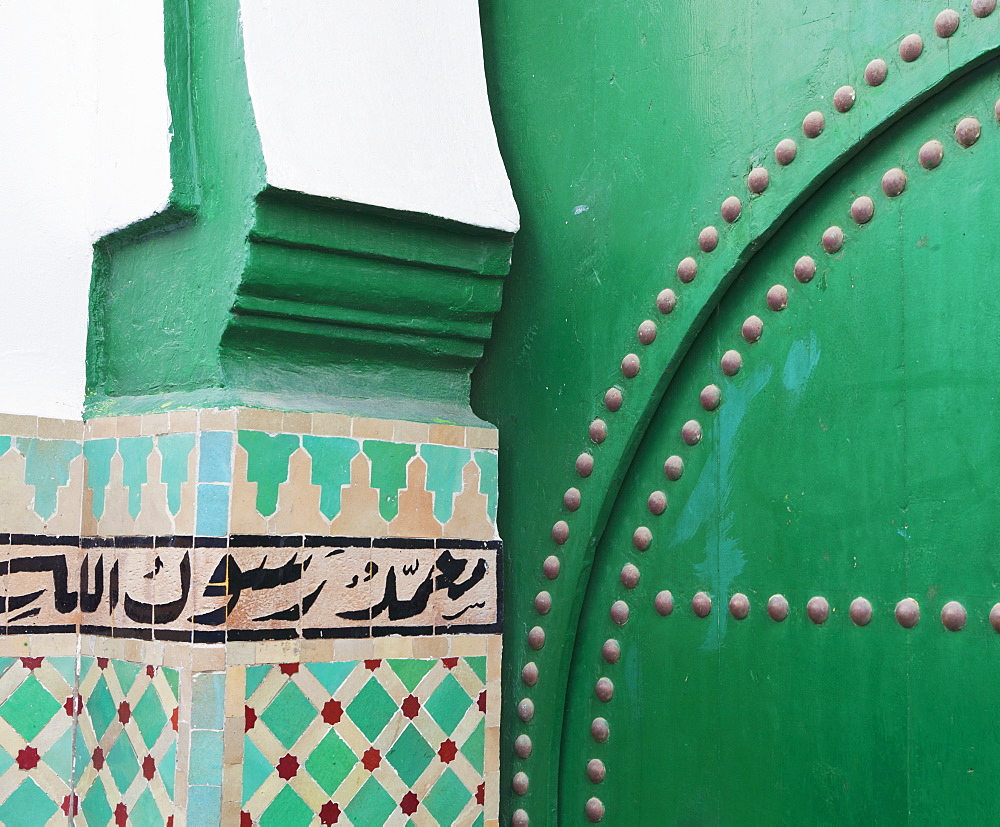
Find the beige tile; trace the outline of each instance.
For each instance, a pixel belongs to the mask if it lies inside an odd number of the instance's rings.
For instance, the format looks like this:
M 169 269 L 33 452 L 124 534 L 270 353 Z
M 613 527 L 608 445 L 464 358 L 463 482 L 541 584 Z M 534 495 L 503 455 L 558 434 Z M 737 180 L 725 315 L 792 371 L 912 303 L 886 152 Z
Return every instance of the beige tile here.
M 169 412 L 170 422 L 170 433 L 193 432 L 198 430 L 198 410 L 181 410 Z
M 260 641 L 255 644 L 256 650 L 257 663 L 271 663 L 275 664 L 299 662 L 299 649 L 300 641 L 296 640 L 264 641 Z
M 32 635 L 29 647 L 33 655 L 42 655 L 48 657 L 75 657 L 77 653 L 77 634 L 67 633 L 69 634 L 44 634 Z
M 442 537 L 443 528 L 434 516 L 433 507 L 433 496 L 426 488 L 427 463 L 418 456 L 410 460 L 407 466 L 407 487 L 399 492 L 398 503 L 398 515 L 390 522 L 390 536 L 399 537 L 432 538 Z
M 150 665 L 158 666 L 162 666 L 165 652 L 165 642 L 161 641 L 144 641 L 143 646 L 143 662 Z
M 465 428 L 460 426 L 436 424 L 429 427 L 429 437 L 428 441 L 435 444 L 448 445 L 462 447 L 465 443 Z
M 413 638 L 405 636 L 373 637 L 374 651 L 374 657 L 384 659 L 409 659 L 413 657 Z
M 122 641 L 124 650 L 122 654 L 122 659 L 132 663 L 143 663 L 143 641 L 135 639 L 126 639 Z
M 449 655 L 463 657 L 487 655 L 487 637 L 479 635 L 448 635 L 447 638 L 449 642 Z
M 242 666 L 229 666 L 226 671 L 226 677 L 224 701 L 224 714 L 228 717 L 233 717 L 242 720 L 244 708 L 246 683 L 246 669 Z
M 351 436 L 351 417 L 344 414 L 320 413 L 313 413 L 311 417 L 312 427 L 312 433 L 316 435 L 331 436 Z
M 352 424 L 352 431 L 351 435 L 357 438 L 368 439 L 376 439 L 389 441 L 393 441 L 393 422 L 390 420 L 383 420 L 359 417 L 353 419 Z
M 301 662 L 306 663 L 327 663 L 335 661 L 334 652 L 334 641 L 330 639 L 310 639 L 301 641 L 300 654 Z
M 443 529 L 444 536 L 467 539 L 493 539 L 496 534 L 496 529 L 489 516 L 489 498 L 480 492 L 481 472 L 478 465 L 474 460 L 470 460 L 463 468 L 463 489 L 454 499 L 452 516 Z
M 85 425 L 85 439 L 114 438 L 117 430 L 115 417 L 98 417 L 87 421 Z
M 168 412 L 160 413 L 149 413 L 141 415 L 141 434 L 145 436 L 153 436 L 167 434 L 170 430 L 170 416 Z
M 499 727 L 501 722 L 502 690 L 501 681 L 493 681 L 486 684 L 487 698 L 487 702 L 486 723 L 487 727 Z
M 39 438 L 82 440 L 85 426 L 82 420 L 55 419 L 43 417 L 37 417 L 37 434 Z
M 502 635 L 493 635 L 489 637 L 488 645 L 487 664 L 487 681 L 492 682 L 501 680 L 502 654 Z
M 226 650 L 224 644 L 192 644 L 192 669 L 197 672 L 206 671 L 220 671 L 226 668 Z
M 475 449 L 498 450 L 499 444 L 499 434 L 497 428 L 466 427 L 465 447 Z
M 372 639 L 368 638 L 360 638 L 356 639 L 343 639 L 335 641 L 335 662 L 346 662 L 370 659 L 374 658 L 374 647 Z
M 441 658 L 448 656 L 449 644 L 449 639 L 445 636 L 422 636 L 413 638 L 413 657 L 418 659 Z
M 341 501 L 341 510 L 331 523 L 330 533 L 339 536 L 366 537 L 385 537 L 388 533 L 388 524 L 379 514 L 379 504 L 380 496 L 378 490 L 371 487 L 370 481 L 371 467 L 369 458 L 364 453 L 358 453 L 350 462 L 351 484 L 342 490 Z
M 282 416 L 282 431 L 286 433 L 303 434 L 308 434 L 312 433 L 312 414 L 304 412 L 284 412 Z
M 314 534 L 325 535 L 329 534 L 329 523 L 320 511 L 320 503 L 322 492 L 322 486 L 312 484 L 312 458 L 301 446 L 290 455 L 287 480 L 278 486 L 278 503 L 276 512 L 271 520 L 271 528 L 274 533 L 285 535 L 292 534 Z
M 0 414 L 0 434 L 5 435 L 28 437 L 34 437 L 38 435 L 38 418 L 34 416 L 30 416 L 10 414 Z
M 225 720 L 224 727 L 224 751 L 223 758 L 224 764 L 241 764 L 244 756 L 243 743 L 245 728 L 244 706 L 240 706 L 240 717 L 230 717 Z
M 237 799 L 232 801 L 224 800 L 222 804 L 221 815 L 221 823 L 224 825 L 239 825 L 241 822 L 241 804 Z M 240 789 L 242 789 L 242 780 L 240 777 Z
M 192 662 L 192 644 L 184 642 L 177 642 L 169 641 L 165 643 L 163 665 L 172 668 L 190 669 Z
M 400 443 L 410 443 L 419 444 L 429 442 L 429 430 L 430 426 L 426 423 L 398 420 L 393 422 L 393 441 Z
M 206 409 L 199 411 L 199 429 L 205 431 L 235 431 L 237 422 L 237 409 L 229 408 L 231 409 Z
M 262 431 L 273 434 L 282 432 L 282 421 L 283 415 L 281 411 L 275 411 L 252 408 L 239 408 L 237 414 L 237 422 L 239 430 L 253 430 Z
M 142 416 L 120 416 L 115 419 L 116 436 L 121 437 L 135 437 L 141 435 L 142 420 Z
M 227 659 L 227 664 L 231 666 L 240 665 L 251 665 L 256 663 L 256 644 L 252 641 L 231 641 L 226 643 Z
M 5 657 L 19 657 L 31 655 L 31 638 L 27 635 L 12 635 L 0 637 L 0 656 Z

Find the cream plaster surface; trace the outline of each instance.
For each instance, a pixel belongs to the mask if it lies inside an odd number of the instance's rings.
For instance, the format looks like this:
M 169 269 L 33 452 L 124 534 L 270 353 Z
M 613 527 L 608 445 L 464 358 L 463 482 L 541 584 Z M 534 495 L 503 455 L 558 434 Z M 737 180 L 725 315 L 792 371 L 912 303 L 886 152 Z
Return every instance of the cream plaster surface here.
M 0 334 L 0 411 L 79 420 L 83 405 L 88 297 L 95 240 L 108 232 L 161 211 L 170 194 L 169 147 L 170 118 L 165 79 L 162 0 L 11 0 L 0 4 L 0 106 L 5 115 L 0 126 L 0 236 L 5 264 L 0 277 L 6 315 Z
M 344 0 L 241 0 L 249 88 L 271 185 L 289 190 L 432 215 L 511 232 L 518 230 L 519 218 L 494 131 L 485 82 L 478 5 L 470 0 L 371 0 L 361 3 Z

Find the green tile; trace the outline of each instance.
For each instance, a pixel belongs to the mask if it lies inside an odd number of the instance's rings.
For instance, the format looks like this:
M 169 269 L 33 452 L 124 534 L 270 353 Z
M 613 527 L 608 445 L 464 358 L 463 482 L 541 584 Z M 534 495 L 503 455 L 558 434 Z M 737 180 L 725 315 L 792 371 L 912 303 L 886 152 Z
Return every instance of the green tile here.
M 106 825 L 110 823 L 113 813 L 107 799 L 103 784 L 100 778 L 96 778 L 85 794 L 81 803 L 81 811 L 88 825 Z
M 278 486 L 288 480 L 289 457 L 300 445 L 299 435 L 283 434 L 272 436 L 262 432 L 240 430 L 238 434 L 238 443 L 247 451 L 247 480 L 257 484 L 256 508 L 263 517 L 270 517 L 277 510 Z
M 488 511 L 491 521 L 495 522 L 496 518 L 498 502 L 498 454 L 488 451 L 476 451 L 473 458 L 480 469 L 480 493 L 486 495 L 488 499 Z
M 438 661 L 434 660 L 408 659 L 388 660 L 388 664 L 409 692 L 411 692 L 434 666 Z
M 481 810 L 479 814 L 472 824 L 472 827 L 484 827 L 485 819 L 485 815 Z
M 147 749 L 151 749 L 160 736 L 169 717 L 164 711 L 158 694 L 154 686 L 150 685 L 132 711 L 132 716 L 137 724 Z
M 246 683 L 245 696 L 248 700 L 267 675 L 274 667 L 267 665 L 259 665 L 257 666 L 246 667 L 245 678 Z
M 348 707 L 347 712 L 353 721 L 372 743 L 398 709 L 396 704 L 373 676 L 368 681 Z
M 311 823 L 313 819 L 313 812 L 290 786 L 286 785 L 262 814 L 259 823 L 263 827 L 289 827 L 289 825 L 302 825 Z M 371 824 L 383 823 L 380 821 L 372 821 Z
M 161 670 L 171 689 L 173 697 L 175 700 L 178 696 L 179 672 L 175 669 L 163 668 Z
M 453 824 L 459 814 L 467 805 L 473 795 L 449 767 L 440 777 L 423 801 L 424 805 L 439 824 Z
M 463 488 L 463 470 L 472 453 L 467 449 L 433 444 L 422 444 L 420 448 L 420 454 L 427 464 L 426 489 L 433 493 L 433 512 L 436 519 L 443 525 L 451 519 L 454 508 L 454 498 Z
M 244 742 L 243 775 L 243 804 L 247 802 L 273 772 L 275 768 L 253 743 L 249 737 L 245 737 Z
M 379 510 L 383 519 L 390 521 L 398 515 L 398 491 L 406 487 L 406 467 L 409 461 L 416 453 L 416 446 L 411 444 L 403 444 L 372 440 L 368 440 L 363 443 L 364 454 L 371 460 L 371 487 L 380 491 Z
M 91 718 L 98 739 L 102 738 L 111 722 L 117 717 L 117 708 L 110 694 L 105 681 L 102 676 L 95 685 L 85 703 L 87 711 Z
M 461 751 L 469 761 L 472 766 L 482 775 L 484 768 L 485 742 L 485 716 L 475 729 L 460 747 Z
M 134 751 L 124 730 L 119 736 L 113 746 L 107 754 L 106 759 L 107 766 L 119 792 L 123 794 L 131 784 L 140 768 Z
M 0 658 L 0 674 L 7 672 L 5 671 L 19 659 L 16 658 L 8 657 Z
M 359 760 L 354 753 L 332 728 L 314 749 L 305 763 L 305 769 L 327 794 L 331 795 L 347 776 Z
M 384 824 L 398 805 L 374 777 L 370 777 L 356 794 L 344 810 L 351 822 L 357 825 L 377 825 Z
M 347 677 L 361 662 L 353 662 L 327 663 L 311 664 L 306 667 L 329 693 L 333 696 Z
M 118 679 L 123 694 L 128 694 L 140 671 L 145 668 L 141 665 L 120 660 L 112 660 L 111 665 Z
M 30 742 L 40 732 L 56 713 L 61 710 L 61 705 L 42 685 L 32 673 L 0 707 L 0 715 L 23 737 Z
M 173 800 L 175 785 L 176 761 L 176 736 L 165 752 L 157 768 L 166 790 L 169 797 Z
M 161 481 L 167 485 L 167 502 L 170 513 L 175 516 L 179 513 L 181 506 L 183 484 L 189 481 L 189 456 L 195 445 L 195 433 L 179 433 L 157 436 L 157 447 L 162 457 Z
M 430 698 L 423 705 L 434 719 L 449 736 L 464 717 L 472 702 L 468 694 L 461 686 L 451 673 L 449 672 Z
M 7 753 L 5 749 L 0 749 L 0 775 L 7 771 L 15 762 L 15 758 Z
M 342 488 L 350 483 L 350 463 L 360 450 L 358 441 L 341 437 L 326 437 L 303 435 L 303 446 L 312 459 L 311 483 L 321 486 L 320 510 L 329 520 L 335 518 L 341 510 L 341 496 Z
M 93 490 L 92 512 L 95 519 L 99 520 L 104 513 L 106 488 L 110 482 L 111 467 L 111 460 L 117 448 L 117 440 L 113 438 L 91 439 L 84 442 L 83 450 L 87 463 L 86 485 Z
M 485 685 L 486 679 L 487 660 L 485 656 L 477 656 L 475 657 L 469 657 L 465 658 L 465 662 L 471 667 L 474 672 Z
M 37 514 L 44 519 L 48 519 L 56 512 L 58 488 L 68 484 L 70 473 L 70 464 L 81 452 L 81 443 L 69 440 L 52 440 L 28 438 L 17 438 L 17 447 L 25 458 L 25 482 L 35 488 L 34 509 Z
M 415 782 L 419 778 L 435 756 L 435 752 L 425 739 L 411 723 L 397 739 L 393 745 L 386 754 L 386 758 L 396 771 L 400 778 L 407 786 L 412 788 Z
M 148 786 L 139 797 L 129 813 L 129 820 L 131 824 L 147 827 L 160 827 L 165 823 Z
M 122 459 L 122 466 L 123 484 L 128 490 L 128 510 L 133 519 L 138 517 L 141 507 L 141 497 L 142 485 L 147 483 L 147 464 L 148 458 L 153 448 L 153 437 L 126 437 L 119 439 L 118 452 Z
M 289 681 L 276 696 L 260 717 L 271 731 L 286 748 L 290 749 L 318 714 L 312 704 L 295 684 Z
M 57 810 L 57 806 L 41 788 L 31 778 L 26 778 L 0 807 L 0 823 L 7 825 L 27 825 L 26 817 L 30 817 L 32 824 L 45 824 Z

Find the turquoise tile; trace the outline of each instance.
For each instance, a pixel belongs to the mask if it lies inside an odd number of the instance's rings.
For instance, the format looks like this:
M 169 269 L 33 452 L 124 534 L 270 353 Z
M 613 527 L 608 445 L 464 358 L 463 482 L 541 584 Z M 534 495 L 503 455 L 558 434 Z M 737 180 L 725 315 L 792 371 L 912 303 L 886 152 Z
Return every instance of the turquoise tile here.
M 348 715 L 369 741 L 373 743 L 399 708 L 378 681 L 371 677 L 347 708 Z
M 292 453 L 299 448 L 301 441 L 300 435 L 280 434 L 272 436 L 262 432 L 240 430 L 238 434 L 238 443 L 247 451 L 247 477 L 248 481 L 257 483 L 256 508 L 263 517 L 270 517 L 277 510 L 278 486 L 288 480 L 289 460 Z
M 191 825 L 217 825 L 221 823 L 221 802 L 222 794 L 221 787 L 207 786 L 191 786 L 188 790 L 188 800 L 187 823 Z
M 245 678 L 246 684 L 245 693 L 247 700 L 251 697 L 253 693 L 273 667 L 269 665 L 258 665 L 256 666 L 248 666 L 246 669 Z
M 191 730 L 190 765 L 190 783 L 194 785 L 211 785 L 220 786 L 222 782 L 223 748 L 223 732 L 214 730 Z
M 137 677 L 145 669 L 141 665 L 122 660 L 111 660 L 110 663 L 118 679 L 122 692 L 127 695 L 130 691 Z
M 0 807 L 0 823 L 7 825 L 27 825 L 26 816 L 30 817 L 31 823 L 41 825 L 46 823 L 57 811 L 57 806 L 41 788 L 31 778 L 26 778 Z
M 92 509 L 94 518 L 99 520 L 104 513 L 106 488 L 110 481 L 110 468 L 111 460 L 116 450 L 117 442 L 114 438 L 86 440 L 83 445 L 83 450 L 87 463 L 86 483 L 93 491 L 93 502 Z
M 345 812 L 353 824 L 360 825 L 373 825 L 384 824 L 397 807 L 396 802 L 374 777 L 369 778 L 346 807 Z M 439 824 L 452 824 L 449 820 Z
M 224 722 L 225 673 L 200 673 L 194 675 L 193 680 L 191 723 L 192 728 L 222 730 Z
M 492 522 L 496 520 L 498 497 L 498 454 L 488 451 L 476 451 L 473 458 L 480 469 L 480 493 L 486 495 L 488 499 L 488 513 Z
M 218 432 L 203 432 L 200 437 L 198 468 L 198 482 L 230 483 L 232 479 L 232 443 L 233 433 L 220 431 Z
M 261 827 L 290 827 L 290 825 L 304 825 L 313 822 L 313 811 L 305 803 L 292 787 L 286 785 L 262 814 L 259 822 Z M 370 824 L 383 823 L 379 822 L 371 822 Z
M 476 728 L 463 743 L 459 745 L 461 751 L 469 761 L 473 768 L 482 775 L 484 771 L 485 743 L 485 717 L 483 717 Z
M 48 657 L 47 662 L 51 664 L 70 686 L 75 685 L 76 675 L 76 657 Z M 1 672 L 3 667 L 0 667 Z
M 294 683 L 288 682 L 279 692 L 264 712 L 260 716 L 262 720 L 286 749 L 291 749 L 300 736 L 319 714 L 312 704 Z
M 312 751 L 305 763 L 305 769 L 327 795 L 332 795 L 357 764 L 357 757 L 347 744 L 342 740 L 334 729 L 330 728 L 326 735 Z
M 72 783 L 72 774 L 74 730 L 71 725 L 45 752 L 43 758 L 46 764 L 62 779 L 66 781 L 68 785 Z
M 142 827 L 162 827 L 164 822 L 150 789 L 146 788 L 140 796 L 128 814 L 130 823 L 134 825 L 142 825 Z
M 114 746 L 107 752 L 106 763 L 118 791 L 123 794 L 129 787 L 139 771 L 140 767 L 133 749 L 126 734 L 124 732 L 116 739 Z
M 464 785 L 455 773 L 449 766 L 439 778 L 423 801 L 424 805 L 439 824 L 453 824 L 473 795 Z
M 81 811 L 88 825 L 108 825 L 111 821 L 113 812 L 106 795 L 103 783 L 97 778 L 91 785 L 84 796 L 81 805 Z
M 449 671 L 445 677 L 431 696 L 424 704 L 425 708 L 444 731 L 446 735 L 450 735 L 458 724 L 465 716 L 473 702 L 466 691 Z
M 348 675 L 357 667 L 360 662 L 353 661 L 351 662 L 323 663 L 311 664 L 306 667 L 332 696 L 334 695 Z
M 48 723 L 55 714 L 61 710 L 61 705 L 35 677 L 32 672 L 0 707 L 0 716 L 9 724 L 27 741 L 33 740 Z
M 176 768 L 176 738 L 175 738 L 164 753 L 159 765 L 159 772 L 165 788 L 169 797 L 173 799 L 174 795 Z
M 230 488 L 228 485 L 203 483 L 198 485 L 197 500 L 197 526 L 196 531 L 199 536 L 224 536 L 228 533 Z
M 249 737 L 244 737 L 243 777 L 243 804 L 249 801 L 263 783 L 274 771 L 274 767 L 268 759 L 262 754 Z
M 150 685 L 146 690 L 132 711 L 132 716 L 136 723 L 147 749 L 151 749 L 159 738 L 168 720 L 168 713 L 164 710 L 155 686 Z
M 58 488 L 68 484 L 70 472 L 70 462 L 83 451 L 81 443 L 69 440 L 49 440 L 26 438 L 17 438 L 18 451 L 25 457 L 25 482 L 35 487 L 34 510 L 43 519 L 49 519 L 56 511 Z
M 153 437 L 129 437 L 119 439 L 118 452 L 123 461 L 123 484 L 128 488 L 128 510 L 133 519 L 138 517 L 141 507 L 141 495 L 142 485 L 148 482 L 147 462 L 153 447 Z
M 157 436 L 157 447 L 162 457 L 161 479 L 167 486 L 167 501 L 170 512 L 175 516 L 179 513 L 181 506 L 182 485 L 189 481 L 189 457 L 195 446 L 195 433 L 180 433 Z
M 98 680 L 90 694 L 85 700 L 85 705 L 92 722 L 97 738 L 102 739 L 109 725 L 117 717 L 117 707 L 114 703 L 103 676 Z
M 404 444 L 373 440 L 366 440 L 363 444 L 364 453 L 371 460 L 371 486 L 379 491 L 379 510 L 383 519 L 390 521 L 398 515 L 398 492 L 406 487 L 406 468 L 409 461 L 416 453 L 416 446 L 412 444 Z

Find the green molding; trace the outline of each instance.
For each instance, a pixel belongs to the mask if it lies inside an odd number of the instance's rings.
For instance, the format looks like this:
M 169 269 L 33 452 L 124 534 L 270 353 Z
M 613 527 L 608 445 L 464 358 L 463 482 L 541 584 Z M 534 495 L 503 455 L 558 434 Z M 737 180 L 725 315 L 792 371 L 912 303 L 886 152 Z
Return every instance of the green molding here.
M 269 188 L 248 89 L 237 0 L 168 0 L 165 11 L 165 51 L 172 122 L 170 207 L 163 213 L 105 237 L 95 247 L 88 354 L 87 416 L 131 414 L 176 407 L 243 405 L 298 410 L 370 413 L 380 416 L 480 424 L 469 408 L 470 374 L 491 334 L 511 256 L 513 234 L 429 216 Z

